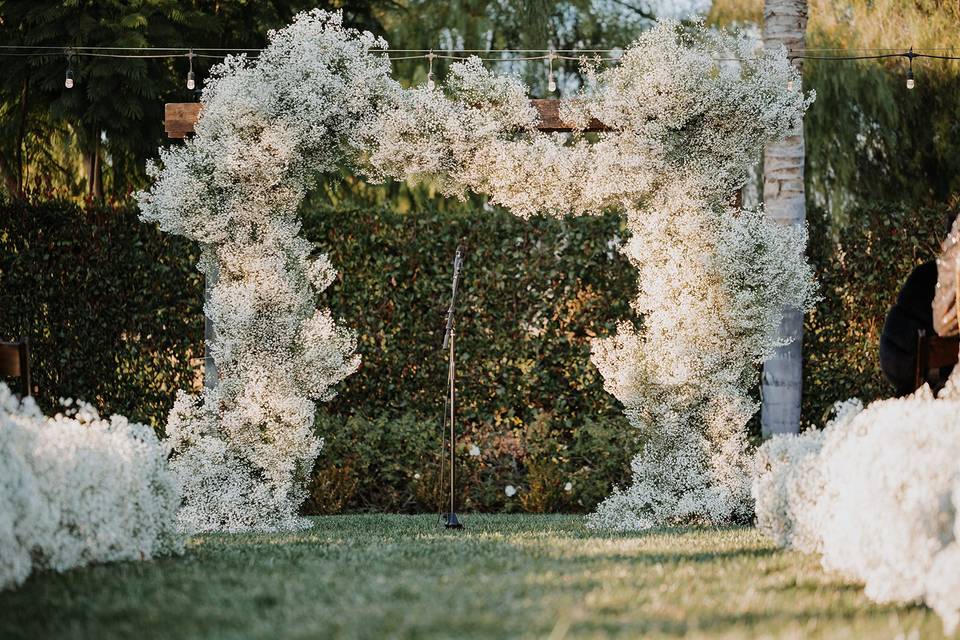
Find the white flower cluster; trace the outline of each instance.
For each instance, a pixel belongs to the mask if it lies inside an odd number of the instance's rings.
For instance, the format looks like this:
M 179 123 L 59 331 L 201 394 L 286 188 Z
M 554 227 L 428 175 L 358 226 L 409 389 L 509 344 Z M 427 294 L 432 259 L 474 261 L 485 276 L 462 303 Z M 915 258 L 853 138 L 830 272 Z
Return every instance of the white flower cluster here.
M 593 358 L 635 425 L 650 433 L 646 447 L 634 462 L 635 485 L 614 495 L 591 520 L 596 526 L 637 527 L 692 518 L 722 522 L 749 512 L 749 487 L 743 426 L 755 408 L 746 396 L 754 364 L 777 344 L 776 330 L 783 306 L 807 306 L 813 285 L 803 254 L 805 232 L 769 224 L 760 213 L 733 209 L 728 200 L 744 184 L 762 143 L 787 133 L 813 99 L 786 87 L 799 79 L 784 54 L 750 50 L 735 37 L 665 20 L 627 49 L 617 67 L 597 73 L 561 114 L 581 128 L 594 117 L 613 129 L 598 138 L 542 133 L 522 82 L 490 73 L 476 57 L 451 67 L 445 89 L 403 88 L 389 77 L 389 62 L 376 52 L 385 42 L 342 27 L 340 15 L 316 11 L 299 15 L 292 26 L 271 35 L 271 44 L 253 65 L 241 57 L 228 60 L 205 90 L 196 139 L 165 153 L 152 190 L 139 196 L 144 219 L 207 245 L 202 268 L 209 277 L 220 274 L 207 313 L 217 324 L 218 338 L 211 348 L 222 376 L 217 387 L 198 399 L 181 396 L 168 425 L 185 486 L 184 526 L 203 529 L 294 527 L 304 477 L 320 446 L 310 432 L 314 399 L 325 399 L 331 386 L 356 368 L 352 336 L 315 308 L 316 297 L 332 276 L 328 261 L 309 262 L 310 246 L 298 236 L 297 206 L 317 173 L 346 165 L 372 179 L 430 179 L 449 197 L 475 192 L 521 216 L 590 214 L 613 208 L 625 211 L 633 238 L 624 250 L 639 270 L 641 292 L 635 304 L 644 325 L 597 344 Z M 720 64 L 716 58 L 742 56 L 742 65 Z
M 175 525 L 180 496 L 176 479 L 167 466 L 167 449 L 157 439 L 151 427 L 130 423 L 119 414 L 103 420 L 92 407 L 80 403 L 66 416 L 44 417 L 30 397 L 21 402 L 0 382 L 0 566 L 0 589 L 21 584 L 34 569 L 51 569 L 59 571 L 96 562 L 149 559 L 160 554 L 182 551 L 182 542 Z
M 632 529 L 679 521 L 724 522 L 750 514 L 749 469 L 744 426 L 756 408 L 747 396 L 756 363 L 778 345 L 777 330 L 784 306 L 806 308 L 813 298 L 813 281 L 804 256 L 806 229 L 774 226 L 759 212 L 734 210 L 728 201 L 745 182 L 762 143 L 786 134 L 813 99 L 787 88 L 797 75 L 782 53 L 754 52 L 743 39 L 665 20 L 626 50 L 618 67 L 590 75 L 585 90 L 561 110 L 564 118 L 582 129 L 594 117 L 613 129 L 595 140 L 539 133 L 523 85 L 493 75 L 476 60 L 453 66 L 445 94 L 424 89 L 395 92 L 395 105 L 370 132 L 369 177 L 433 178 L 448 196 L 479 192 L 517 214 L 581 215 L 613 208 L 625 211 L 632 238 L 624 250 L 639 271 L 640 293 L 634 305 L 644 322 L 639 333 L 624 325 L 616 337 L 594 344 L 594 360 L 606 380 L 607 388 L 622 401 L 633 424 L 649 435 L 643 452 L 633 461 L 634 485 L 608 499 L 590 519 L 592 526 Z M 720 65 L 715 59 L 733 55 L 745 59 L 742 65 Z
M 865 584 L 865 595 L 880 603 L 925 602 L 942 617 L 947 634 L 952 634 L 960 622 L 960 411 L 960 383 L 955 375 L 936 400 L 926 386 L 911 397 L 874 402 L 864 409 L 858 401 L 847 401 L 824 430 L 793 436 L 776 436 L 757 451 L 753 484 L 758 528 L 780 545 L 822 555 L 823 567 Z
M 162 168 L 153 167 L 156 181 L 150 191 L 138 194 L 143 220 L 158 222 L 161 228 L 205 244 L 200 268 L 214 285 L 205 312 L 215 324 L 217 337 L 210 347 L 219 372 L 218 384 L 198 398 L 180 394 L 171 413 L 167 430 L 175 453 L 171 463 L 183 482 L 185 505 L 179 516 L 184 531 L 294 528 L 302 524 L 295 515 L 304 496 L 305 482 L 322 444 L 313 429 L 315 401 L 330 399 L 333 386 L 360 366 L 353 333 L 336 325 L 328 310 L 316 308 L 318 296 L 336 276 L 328 258 L 300 236 L 297 207 L 319 172 L 333 170 L 357 152 L 359 133 L 369 129 L 386 84 L 391 84 L 388 59 L 370 52 L 386 45 L 381 39 L 342 28 L 340 15 L 316 11 L 300 15 L 292 26 L 271 35 L 271 42 L 254 65 L 241 56 L 229 59 L 214 72 L 205 89 L 197 136 L 182 146 L 161 152 Z

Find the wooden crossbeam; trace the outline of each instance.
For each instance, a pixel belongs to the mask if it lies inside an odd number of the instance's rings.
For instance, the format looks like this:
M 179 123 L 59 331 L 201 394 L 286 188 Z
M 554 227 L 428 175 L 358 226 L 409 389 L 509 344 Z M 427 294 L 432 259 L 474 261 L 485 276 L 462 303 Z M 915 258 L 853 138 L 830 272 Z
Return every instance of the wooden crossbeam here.
M 169 138 L 182 139 L 194 133 L 194 127 L 199 115 L 202 104 L 194 103 L 166 103 L 164 119 L 166 133 Z M 545 132 L 568 132 L 573 131 L 571 125 L 561 120 L 559 113 L 560 100 L 548 99 L 535 99 L 530 102 L 538 110 L 540 117 L 540 125 L 538 129 Z M 610 131 L 608 127 L 596 119 L 592 119 L 585 131 L 593 132 Z

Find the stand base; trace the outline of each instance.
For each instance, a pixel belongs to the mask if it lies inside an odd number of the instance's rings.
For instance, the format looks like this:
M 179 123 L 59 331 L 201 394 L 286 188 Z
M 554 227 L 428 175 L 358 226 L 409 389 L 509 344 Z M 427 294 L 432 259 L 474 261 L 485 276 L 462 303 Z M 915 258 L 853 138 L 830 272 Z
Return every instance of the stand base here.
M 464 525 L 460 522 L 456 513 L 447 513 L 443 514 L 444 526 L 448 529 L 463 529 Z

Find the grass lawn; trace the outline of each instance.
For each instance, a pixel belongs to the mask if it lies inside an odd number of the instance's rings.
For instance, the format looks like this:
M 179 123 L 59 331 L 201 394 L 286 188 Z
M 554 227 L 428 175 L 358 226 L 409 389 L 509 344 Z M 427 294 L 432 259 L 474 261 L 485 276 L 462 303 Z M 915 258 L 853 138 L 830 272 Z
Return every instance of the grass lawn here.
M 922 607 L 877 606 L 868 602 L 860 589 L 823 573 L 814 558 L 777 550 L 751 528 L 664 530 L 639 534 L 597 534 L 584 529 L 581 518 L 572 516 L 467 515 L 465 532 L 447 532 L 436 525 L 436 516 L 365 515 L 315 518 L 315 529 L 295 534 L 261 535 L 205 535 L 192 539 L 185 556 L 151 562 L 104 565 L 67 572 L 34 574 L 20 589 L 0 593 L 0 638 L 138 639 L 163 638 L 497 638 L 710 637 L 938 638 L 942 633 L 939 618 Z

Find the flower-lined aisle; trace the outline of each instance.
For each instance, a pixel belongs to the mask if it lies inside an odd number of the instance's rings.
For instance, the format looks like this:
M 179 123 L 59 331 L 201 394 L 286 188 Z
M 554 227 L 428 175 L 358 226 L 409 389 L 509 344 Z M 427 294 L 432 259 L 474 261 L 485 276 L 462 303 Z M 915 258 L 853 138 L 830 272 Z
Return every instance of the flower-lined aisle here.
M 175 515 L 180 506 L 179 486 L 166 461 L 169 450 L 148 426 L 128 422 L 122 415 L 102 420 L 92 406 L 68 401 L 63 414 L 45 418 L 30 397 L 20 401 L 0 382 L 0 589 L 21 584 L 34 570 L 49 569 L 60 571 L 97 562 L 124 560 L 145 560 L 159 555 L 182 552 L 184 543 L 175 526 Z
M 857 400 L 838 404 L 836 417 L 822 430 L 808 431 L 798 436 L 776 436 L 758 450 L 753 488 L 758 528 L 779 545 L 820 555 L 825 569 L 864 584 L 867 597 L 879 603 L 926 603 L 942 617 L 947 634 L 952 634 L 960 622 L 960 431 L 960 376 L 954 375 L 936 399 L 926 385 L 910 397 L 874 402 L 865 408 Z

